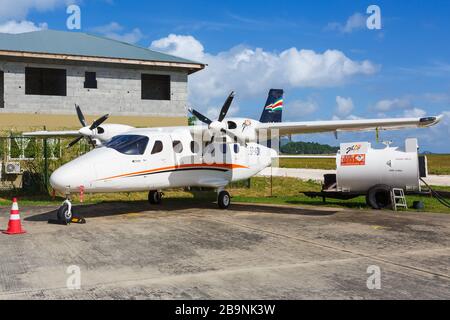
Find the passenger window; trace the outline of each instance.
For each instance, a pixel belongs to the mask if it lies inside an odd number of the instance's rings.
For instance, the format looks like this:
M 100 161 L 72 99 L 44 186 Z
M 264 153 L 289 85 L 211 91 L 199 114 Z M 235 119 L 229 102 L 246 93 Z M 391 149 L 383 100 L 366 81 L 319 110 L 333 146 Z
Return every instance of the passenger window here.
M 234 153 L 237 153 L 235 154 L 239 153 L 239 145 L 238 144 L 234 144 Z
M 121 135 L 113 137 L 105 146 L 108 148 L 111 148 L 121 153 L 128 155 L 143 155 L 146 149 L 149 139 L 149 138 L 145 136 L 133 135 Z
M 222 153 L 225 154 L 227 153 L 227 144 L 223 144 L 222 147 Z
M 151 154 L 155 154 L 160 153 L 163 149 L 163 143 L 161 141 L 157 140 L 154 145 L 152 150 Z
M 174 141 L 173 142 L 173 149 L 175 153 L 181 153 L 183 150 L 183 146 L 181 141 L 177 140 L 176 140 Z
M 197 154 L 200 150 L 200 146 L 197 142 L 193 141 L 191 141 L 190 146 L 191 151 L 192 153 Z

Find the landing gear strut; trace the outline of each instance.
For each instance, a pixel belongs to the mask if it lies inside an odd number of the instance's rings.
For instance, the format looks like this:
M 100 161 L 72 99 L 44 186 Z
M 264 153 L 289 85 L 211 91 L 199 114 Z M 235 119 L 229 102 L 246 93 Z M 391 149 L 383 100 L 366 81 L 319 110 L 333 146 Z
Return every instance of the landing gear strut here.
M 150 190 L 148 196 L 148 200 L 150 204 L 161 204 L 162 198 L 162 193 L 158 191 L 154 190 Z
M 229 193 L 227 191 L 223 190 L 219 190 L 218 193 L 218 204 L 219 208 L 224 209 L 228 209 L 228 208 L 230 205 L 231 201 L 231 197 Z

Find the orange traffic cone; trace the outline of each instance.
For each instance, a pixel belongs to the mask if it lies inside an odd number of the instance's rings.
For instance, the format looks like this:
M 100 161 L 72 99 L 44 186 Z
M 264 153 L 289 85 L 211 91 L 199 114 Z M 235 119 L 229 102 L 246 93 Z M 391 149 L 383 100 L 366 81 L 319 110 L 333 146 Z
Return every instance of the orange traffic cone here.
M 18 204 L 16 198 L 13 198 L 13 202 L 12 207 L 10 213 L 10 218 L 7 231 L 3 231 L 3 233 L 11 235 L 16 234 L 21 234 L 26 233 L 26 231 L 22 229 L 19 210 Z

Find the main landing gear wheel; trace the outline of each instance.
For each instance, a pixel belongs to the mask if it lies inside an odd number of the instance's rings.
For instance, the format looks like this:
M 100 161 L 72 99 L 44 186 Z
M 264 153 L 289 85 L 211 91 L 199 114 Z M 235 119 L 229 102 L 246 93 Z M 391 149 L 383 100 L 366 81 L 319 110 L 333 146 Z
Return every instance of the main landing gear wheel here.
M 62 206 L 58 209 L 57 214 L 57 218 L 59 221 L 68 223 L 71 222 L 73 216 L 72 213 L 71 205 L 70 205 L 67 200 L 66 202 L 64 202 Z
M 148 196 L 148 200 L 150 203 L 151 204 L 161 204 L 162 198 L 162 193 L 154 190 L 150 191 Z
M 219 208 L 224 209 L 228 209 L 229 206 L 231 202 L 231 198 L 230 194 L 226 191 L 220 191 L 218 195 L 218 204 Z

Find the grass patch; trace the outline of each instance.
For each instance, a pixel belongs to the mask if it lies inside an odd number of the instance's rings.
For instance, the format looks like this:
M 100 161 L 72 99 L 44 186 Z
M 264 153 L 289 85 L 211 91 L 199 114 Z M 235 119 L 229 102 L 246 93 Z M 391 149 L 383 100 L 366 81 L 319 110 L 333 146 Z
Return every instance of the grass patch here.
M 348 201 L 332 199 L 327 199 L 326 203 L 322 203 L 322 198 L 309 198 L 300 193 L 303 191 L 320 191 L 321 185 L 313 181 L 303 181 L 295 178 L 273 177 L 273 183 L 271 188 L 270 178 L 256 177 L 251 179 L 249 188 L 241 186 L 232 187 L 228 188 L 234 202 L 257 203 L 293 205 L 304 205 L 320 207 L 320 206 L 346 208 L 361 209 L 368 209 L 363 196 Z M 60 197 L 53 199 L 48 195 L 28 195 L 21 193 L 14 195 L 13 192 L 9 192 L 0 194 L 0 205 L 9 206 L 13 196 L 18 196 L 20 206 L 29 205 L 59 205 L 64 199 Z M 147 200 L 147 192 L 139 192 L 137 193 L 90 194 L 86 194 L 84 198 L 84 204 L 94 204 L 98 203 L 124 201 L 128 202 L 133 201 L 143 201 Z M 187 192 L 182 189 L 164 191 L 164 198 L 173 201 L 190 201 L 194 202 L 215 201 L 216 196 L 215 192 Z M 423 201 L 425 205 L 425 211 L 432 212 L 450 213 L 450 210 L 439 203 L 436 199 L 425 196 L 407 196 L 408 206 L 411 207 L 414 201 Z M 450 187 L 436 187 L 436 190 L 450 191 Z M 72 200 L 74 204 L 79 204 L 79 198 L 75 195 Z M 412 208 L 408 211 L 415 211 Z

